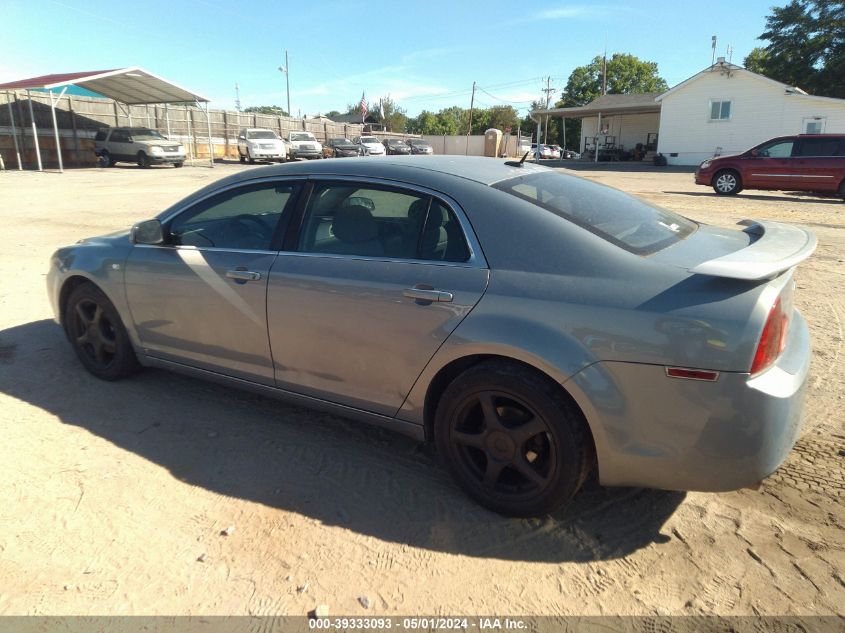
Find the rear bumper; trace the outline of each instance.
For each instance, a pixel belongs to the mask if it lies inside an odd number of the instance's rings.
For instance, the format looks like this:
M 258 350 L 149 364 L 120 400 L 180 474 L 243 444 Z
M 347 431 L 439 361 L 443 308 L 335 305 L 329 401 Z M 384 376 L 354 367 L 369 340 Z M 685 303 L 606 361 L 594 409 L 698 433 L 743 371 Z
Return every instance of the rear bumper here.
M 663 366 L 616 362 L 598 363 L 584 370 L 567 383 L 589 420 L 596 446 L 600 482 L 610 486 L 640 486 L 675 490 L 720 491 L 734 490 L 758 483 L 777 469 L 792 449 L 800 432 L 811 355 L 809 332 L 803 317 L 794 311 L 786 350 L 772 367 L 752 378 L 749 374 L 723 372 L 715 383 L 667 378 Z

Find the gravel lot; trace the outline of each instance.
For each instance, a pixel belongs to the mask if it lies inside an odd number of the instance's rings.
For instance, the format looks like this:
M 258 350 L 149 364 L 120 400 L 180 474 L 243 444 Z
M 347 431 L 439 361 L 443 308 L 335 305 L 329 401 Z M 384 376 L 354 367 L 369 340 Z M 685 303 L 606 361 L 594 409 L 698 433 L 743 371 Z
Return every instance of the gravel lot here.
M 507 520 L 480 509 L 457 490 L 430 451 L 400 436 L 215 385 L 152 370 L 113 385 L 100 382 L 84 372 L 51 317 L 43 283 L 50 253 L 57 247 L 88 236 L 119 230 L 153 214 L 204 184 L 247 167 L 227 163 L 214 168 L 84 169 L 58 174 L 0 172 L 0 218 L 5 236 L 0 261 L 0 490 L 0 614 L 302 614 L 323 603 L 335 614 L 845 614 L 845 362 L 843 358 L 845 202 L 802 195 L 756 192 L 725 199 L 692 184 L 692 175 L 645 168 L 640 171 L 578 170 L 581 175 L 622 189 L 699 220 L 728 226 L 745 217 L 788 221 L 812 228 L 820 240 L 817 254 L 798 269 L 796 303 L 809 321 L 815 346 L 804 436 L 786 464 L 757 491 L 708 494 L 602 488 L 591 482 L 565 513 L 541 520 Z

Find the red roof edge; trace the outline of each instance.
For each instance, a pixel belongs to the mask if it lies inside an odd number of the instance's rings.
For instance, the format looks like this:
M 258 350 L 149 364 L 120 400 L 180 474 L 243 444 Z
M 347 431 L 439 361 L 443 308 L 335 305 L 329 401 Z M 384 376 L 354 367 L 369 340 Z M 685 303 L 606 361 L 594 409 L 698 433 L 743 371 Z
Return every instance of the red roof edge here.
M 0 84 L 0 90 L 24 89 L 43 88 L 48 85 L 60 84 L 64 83 L 71 84 L 76 80 L 116 71 L 121 69 L 106 70 L 54 74 L 46 75 Z

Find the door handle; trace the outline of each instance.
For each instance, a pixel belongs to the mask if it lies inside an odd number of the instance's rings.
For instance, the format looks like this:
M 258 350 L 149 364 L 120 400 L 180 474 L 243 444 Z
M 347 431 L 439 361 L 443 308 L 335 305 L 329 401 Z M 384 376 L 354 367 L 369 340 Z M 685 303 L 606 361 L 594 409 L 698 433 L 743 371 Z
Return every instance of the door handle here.
M 453 302 L 453 294 L 451 293 L 439 290 L 413 287 L 403 290 L 403 296 L 407 298 L 414 299 L 419 302 Z
M 233 279 L 237 281 L 252 281 L 261 279 L 261 273 L 253 271 L 245 270 L 240 270 L 236 269 L 234 270 L 230 270 L 226 272 L 226 277 Z

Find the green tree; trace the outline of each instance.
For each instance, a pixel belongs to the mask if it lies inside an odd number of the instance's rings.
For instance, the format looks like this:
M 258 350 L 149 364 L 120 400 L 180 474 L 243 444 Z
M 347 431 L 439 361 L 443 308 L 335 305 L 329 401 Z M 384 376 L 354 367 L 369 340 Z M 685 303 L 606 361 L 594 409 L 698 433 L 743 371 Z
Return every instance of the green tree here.
M 381 100 L 381 104 L 384 114 L 383 118 L 381 117 L 381 121 L 389 131 L 396 132 L 404 132 L 408 122 L 408 118 L 405 110 L 397 105 L 390 97 L 386 97 Z
M 668 90 L 668 85 L 664 79 L 658 75 L 658 63 L 641 60 L 631 54 L 615 53 L 606 61 L 606 89 L 608 94 L 622 94 L 659 93 Z M 603 60 L 601 56 L 596 56 L 589 64 L 573 69 L 565 88 L 563 98 L 556 103 L 554 107 L 575 107 L 585 105 L 602 95 L 602 76 Z M 581 124 L 580 119 L 566 119 L 566 143 L 568 148 L 576 149 L 580 146 Z M 563 131 L 558 118 L 549 122 L 548 142 L 556 138 L 558 143 L 563 143 Z
M 749 69 L 784 83 L 800 87 L 815 95 L 841 98 L 845 98 L 845 0 L 793 0 L 785 6 L 771 8 L 772 13 L 766 18 L 766 29 L 758 39 L 768 42 L 764 55 L 753 52 L 744 62 Z
M 336 110 L 332 110 L 323 115 L 330 119 L 342 115 L 342 113 Z
M 769 61 L 769 55 L 767 50 L 763 47 L 754 47 L 745 58 L 743 64 L 746 69 L 759 74 L 766 74 Z
M 289 116 L 288 112 L 279 106 L 272 105 L 274 106 L 251 106 L 244 109 L 243 112 L 279 116 Z

